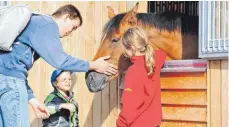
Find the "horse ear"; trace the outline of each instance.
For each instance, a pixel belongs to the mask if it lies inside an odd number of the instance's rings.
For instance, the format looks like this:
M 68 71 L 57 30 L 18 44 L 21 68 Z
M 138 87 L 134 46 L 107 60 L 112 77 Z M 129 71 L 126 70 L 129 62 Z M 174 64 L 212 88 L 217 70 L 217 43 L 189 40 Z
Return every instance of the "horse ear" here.
M 121 20 L 119 26 L 119 28 L 115 30 L 114 36 L 116 39 L 120 39 L 123 33 L 128 29 L 137 25 L 137 21 L 136 12 L 137 12 L 139 3 L 137 1 L 137 4 L 128 12 L 127 12 Z
M 108 15 L 109 19 L 111 19 L 116 15 L 113 9 L 109 6 L 107 6 L 108 10 Z
M 120 22 L 119 28 L 116 33 L 120 34 L 118 35 L 120 36 L 128 29 L 137 25 L 137 19 L 136 15 L 138 8 L 139 3 L 137 1 L 137 3 L 130 11 L 126 13 Z
M 138 9 L 139 3 L 138 1 L 137 3 L 130 11 L 126 13 L 124 17 L 122 18 L 121 23 L 125 23 L 123 24 L 129 23 L 130 25 L 137 22 L 136 14 Z

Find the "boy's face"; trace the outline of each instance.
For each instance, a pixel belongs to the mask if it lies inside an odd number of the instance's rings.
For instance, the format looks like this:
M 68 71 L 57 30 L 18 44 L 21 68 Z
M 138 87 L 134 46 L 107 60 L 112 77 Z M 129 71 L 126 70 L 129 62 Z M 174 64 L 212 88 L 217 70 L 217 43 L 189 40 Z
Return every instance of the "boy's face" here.
M 65 15 L 61 18 L 59 26 L 60 38 L 62 38 L 66 36 L 71 35 L 71 33 L 79 27 L 80 27 L 80 22 L 79 18 L 74 19 L 70 19 L 68 15 Z
M 71 88 L 72 84 L 71 80 L 71 76 L 70 72 L 63 72 L 57 77 L 56 82 L 56 83 L 55 87 L 59 90 L 60 90 L 64 92 L 68 92 Z

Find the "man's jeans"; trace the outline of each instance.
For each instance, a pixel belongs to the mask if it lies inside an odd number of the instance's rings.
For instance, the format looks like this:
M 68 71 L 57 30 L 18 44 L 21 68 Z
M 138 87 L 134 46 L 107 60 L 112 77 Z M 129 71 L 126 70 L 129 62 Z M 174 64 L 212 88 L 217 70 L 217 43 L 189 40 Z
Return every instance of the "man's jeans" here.
M 14 77 L 6 76 L 2 74 L 0 74 L 0 127 L 30 127 L 29 122 L 28 103 L 28 96 L 26 86 L 26 82 L 25 80 Z

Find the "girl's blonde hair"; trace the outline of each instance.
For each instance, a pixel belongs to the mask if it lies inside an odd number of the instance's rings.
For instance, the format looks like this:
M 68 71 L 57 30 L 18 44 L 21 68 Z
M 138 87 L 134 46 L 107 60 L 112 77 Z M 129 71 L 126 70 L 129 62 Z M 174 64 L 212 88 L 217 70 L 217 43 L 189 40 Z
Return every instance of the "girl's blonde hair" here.
M 137 50 L 141 53 L 145 54 L 145 58 L 146 66 L 148 70 L 148 75 L 149 75 L 153 74 L 155 66 L 154 50 L 150 44 L 148 44 L 148 37 L 144 30 L 141 28 L 129 28 L 124 34 L 122 38 L 122 42 L 124 49 L 125 54 L 126 54 L 126 50 L 131 50 L 134 55 L 135 55 L 135 51 Z M 131 48 L 134 47 L 135 47 L 135 49 Z

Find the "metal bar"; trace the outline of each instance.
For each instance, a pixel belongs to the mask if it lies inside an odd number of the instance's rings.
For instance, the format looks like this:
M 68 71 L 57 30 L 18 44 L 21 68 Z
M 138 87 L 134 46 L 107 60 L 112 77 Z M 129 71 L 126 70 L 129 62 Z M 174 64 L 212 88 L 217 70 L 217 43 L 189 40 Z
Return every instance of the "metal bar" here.
M 198 2 L 196 0 L 195 5 L 195 16 L 198 16 L 197 11 L 198 13 Z
M 163 4 L 161 0 L 160 3 L 160 12 L 163 12 Z
M 221 25 L 220 27 L 221 21 L 221 2 L 219 1 L 218 13 L 219 17 L 218 24 L 218 29 L 219 27 L 218 34 L 220 40 L 221 38 Z M 221 49 L 220 41 L 218 41 L 218 51 L 222 50 Z
M 166 6 L 165 8 L 167 13 L 169 10 L 169 2 L 167 0 L 165 3 L 166 5 Z
M 191 2 L 191 15 L 193 15 L 194 9 L 194 2 Z
M 223 42 L 225 42 L 224 45 L 224 50 L 227 51 L 228 51 L 229 35 L 229 16 L 226 15 L 227 14 L 229 14 L 229 1 L 226 1 L 227 5 L 226 3 L 227 7 L 225 6 L 225 24 L 226 28 L 225 26 L 226 30 L 225 31 L 225 36 L 226 40 Z M 226 31 L 227 29 L 227 35 L 228 33 L 227 38 L 226 35 Z M 227 23 L 227 27 L 226 24 L 226 22 Z
M 178 9 L 177 6 L 177 2 L 174 2 L 174 10 L 176 13 Z
M 187 1 L 185 1 L 185 14 L 189 15 L 188 14 L 188 10 L 189 2 Z
M 177 12 L 181 13 L 180 8 L 180 3 L 182 3 L 178 1 L 177 4 Z
M 200 14 L 201 22 L 200 20 L 201 24 L 200 26 L 201 30 L 201 36 L 202 40 L 201 43 L 202 47 L 202 51 L 200 52 L 206 52 L 205 49 L 204 40 L 205 42 L 204 38 L 204 34 L 202 33 L 206 32 L 204 30 L 204 3 L 205 2 L 201 1 L 201 16 Z
M 197 2 L 197 17 L 199 14 L 199 2 Z
M 147 3 L 148 7 L 148 8 L 147 12 L 151 12 L 151 8 L 150 5 L 151 7 L 151 2 L 147 2 L 148 4 Z
M 188 5 L 189 9 L 188 7 L 189 11 L 188 9 L 188 15 L 191 15 L 191 2 L 189 2 L 189 7 Z
M 204 1 L 204 3 L 205 7 L 203 7 L 204 11 L 203 9 L 203 17 L 204 17 L 203 21 L 204 31 L 203 29 L 204 39 L 203 44 L 204 44 L 203 48 L 205 49 L 205 52 L 208 47 L 209 41 L 208 43 L 209 38 L 208 40 L 208 33 L 207 35 L 208 31 L 208 1 Z
M 171 4 L 171 10 L 173 13 L 175 9 L 174 8 L 174 1 L 172 1 Z
M 194 16 L 196 16 L 197 9 L 196 5 L 197 7 L 197 1 L 195 1 L 194 4 Z
M 193 16 L 197 15 L 196 14 L 196 1 L 194 1 L 193 4 Z
M 207 49 L 210 53 L 211 52 L 210 43 L 213 43 L 209 41 L 212 37 L 211 30 L 212 32 L 212 19 L 211 21 L 212 16 L 211 13 L 212 15 L 211 8 L 212 3 L 211 2 L 207 2 L 208 4 L 207 8 L 209 8 L 209 10 L 207 10 L 207 12 L 208 18 L 206 22 L 207 22 L 208 26 L 207 28 L 210 30 L 207 30 L 208 34 L 206 35 L 208 35 L 207 40 Z
M 193 4 L 192 16 L 196 15 L 195 14 L 195 3 L 197 2 L 193 1 L 193 2 L 192 6 Z
M 181 9 L 182 13 L 186 14 L 185 13 L 185 2 L 182 1 L 182 5 L 181 6 L 182 8 Z
M 11 3 L 11 1 L 0 1 L 0 7 L 7 6 L 9 6 Z
M 224 26 L 222 32 L 223 30 L 223 44 L 222 48 L 223 46 L 223 51 L 226 51 L 226 19 L 227 21 L 226 16 L 226 1 L 223 1 L 223 12 L 224 16 L 223 14 L 224 19 L 223 17 L 223 22 L 222 26 Z
M 212 34 L 212 40 L 215 39 L 215 1 L 212 1 L 212 8 L 211 6 L 212 10 L 212 32 L 211 30 Z M 210 47 L 214 48 L 214 43 L 211 42 L 210 45 Z
M 163 1 L 163 12 L 166 12 L 166 5 L 165 7 L 166 4 L 165 3 L 167 2 Z
M 220 45 L 221 43 L 220 47 L 223 53 L 224 52 L 226 51 L 225 47 L 226 43 L 226 26 L 227 28 L 226 23 L 227 22 L 226 19 L 227 21 L 226 14 L 226 1 L 222 1 L 221 4 L 222 4 L 221 8 L 222 6 L 221 13 L 222 18 L 221 22 L 223 23 L 220 23 L 221 27 L 221 39 L 220 43 L 221 41 Z
M 157 12 L 157 4 L 154 0 L 154 10 L 155 8 L 154 12 Z
M 200 6 L 199 7 L 201 11 L 199 18 L 199 24 L 200 22 L 199 27 L 199 34 L 200 38 L 199 41 L 200 39 L 199 43 L 200 45 L 199 50 L 200 48 L 202 49 L 198 51 L 200 52 L 199 53 L 203 54 L 201 53 L 205 51 L 204 50 L 202 43 L 203 43 L 203 14 L 202 16 L 203 10 L 202 12 L 203 8 L 203 3 L 204 2 L 200 1 Z
M 160 6 L 159 8 L 160 2 L 161 1 L 157 1 L 156 7 L 157 5 L 157 11 L 155 12 L 160 12 Z

